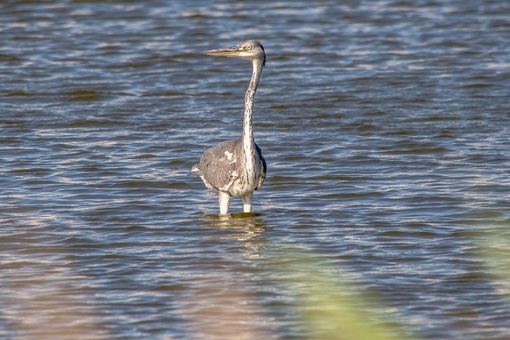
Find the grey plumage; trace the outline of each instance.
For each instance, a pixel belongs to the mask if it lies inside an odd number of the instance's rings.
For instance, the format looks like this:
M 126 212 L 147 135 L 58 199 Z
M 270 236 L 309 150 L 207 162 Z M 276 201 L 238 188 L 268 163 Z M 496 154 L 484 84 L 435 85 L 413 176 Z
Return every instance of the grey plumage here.
M 252 61 L 253 69 L 252 77 L 245 96 L 245 106 L 243 124 L 243 135 L 239 138 L 223 142 L 205 151 L 199 162 L 192 167 L 192 172 L 201 178 L 208 188 L 218 193 L 219 197 L 220 214 L 226 214 L 228 210 L 230 197 L 243 197 L 243 209 L 246 213 L 251 211 L 253 190 L 260 189 L 266 177 L 267 168 L 261 150 L 254 140 L 252 125 L 253 103 L 255 94 L 266 58 L 264 50 L 259 41 L 250 40 L 229 48 L 209 51 L 205 53 L 211 55 L 245 58 Z
M 194 174 L 200 177 L 208 188 L 216 192 L 220 191 L 228 191 L 232 197 L 236 197 L 234 192 L 229 191 L 234 181 L 241 176 L 241 171 L 242 163 L 237 155 L 242 155 L 242 136 L 236 139 L 225 141 L 208 149 L 203 154 L 199 163 L 193 166 L 192 171 Z M 258 162 L 256 166 L 262 169 L 257 181 L 256 189 L 260 189 L 266 176 L 266 162 L 262 155 L 261 149 L 255 144 Z

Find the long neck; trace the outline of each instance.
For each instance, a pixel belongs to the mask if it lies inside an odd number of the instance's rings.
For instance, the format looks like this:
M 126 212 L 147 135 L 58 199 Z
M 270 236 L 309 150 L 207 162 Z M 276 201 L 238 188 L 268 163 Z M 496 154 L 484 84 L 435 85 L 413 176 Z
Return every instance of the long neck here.
M 262 61 L 256 59 L 252 61 L 253 65 L 253 71 L 250 83 L 247 90 L 245 97 L 245 104 L 243 124 L 243 148 L 247 155 L 254 154 L 255 150 L 252 124 L 252 120 L 254 100 L 255 95 L 258 85 L 263 66 Z
M 255 160 L 256 160 L 254 136 L 253 135 L 252 121 L 254 98 L 258 85 L 263 66 L 262 62 L 259 60 L 253 60 L 253 71 L 250 83 L 245 96 L 245 106 L 243 124 L 243 154 L 245 165 L 245 175 L 255 181 Z

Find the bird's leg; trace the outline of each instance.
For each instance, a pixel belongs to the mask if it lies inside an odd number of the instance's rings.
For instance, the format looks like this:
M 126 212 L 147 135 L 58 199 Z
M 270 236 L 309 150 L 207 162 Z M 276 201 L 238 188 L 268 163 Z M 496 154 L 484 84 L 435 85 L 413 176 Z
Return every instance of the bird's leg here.
M 230 195 L 227 193 L 220 191 L 219 192 L 219 202 L 220 214 L 227 214 L 228 212 L 229 207 Z
M 251 192 L 246 195 L 242 197 L 243 205 L 243 210 L 246 214 L 247 213 L 251 212 L 253 192 Z

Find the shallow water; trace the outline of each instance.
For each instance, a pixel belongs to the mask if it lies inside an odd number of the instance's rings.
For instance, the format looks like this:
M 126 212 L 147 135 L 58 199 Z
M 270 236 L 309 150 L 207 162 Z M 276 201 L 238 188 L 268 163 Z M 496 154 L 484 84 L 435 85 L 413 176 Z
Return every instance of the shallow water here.
M 506 1 L 352 1 L 339 5 L 335 2 L 214 1 L 201 3 L 153 1 L 117 1 L 110 2 L 78 1 L 13 1 L 0 3 L 0 85 L 1 223 L 0 338 L 78 338 L 82 339 L 143 338 L 323 338 L 327 327 L 343 327 L 336 309 L 350 296 L 362 314 L 361 327 L 390 329 L 399 338 L 444 339 L 504 339 L 510 337 L 510 231 L 510 99 L 510 4 Z M 217 218 L 217 200 L 189 170 L 207 147 L 240 134 L 244 93 L 251 71 L 247 61 L 205 56 L 203 50 L 225 47 L 253 37 L 262 40 L 268 57 L 255 102 L 254 133 L 268 164 L 268 176 L 261 191 L 254 194 L 254 214 L 235 214 L 229 219 Z M 334 310 L 324 318 L 326 325 L 314 323 L 314 311 Z M 232 200 L 232 211 L 242 211 L 240 200 Z

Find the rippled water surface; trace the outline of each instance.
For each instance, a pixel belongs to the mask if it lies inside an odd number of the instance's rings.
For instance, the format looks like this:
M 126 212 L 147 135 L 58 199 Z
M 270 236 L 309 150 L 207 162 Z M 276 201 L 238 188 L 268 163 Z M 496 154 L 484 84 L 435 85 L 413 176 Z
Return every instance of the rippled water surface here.
M 509 339 L 510 331 L 510 2 L 506 1 L 300 1 L 67 1 L 5 1 L 0 4 L 0 223 L 0 337 L 7 339 L 135 339 L 147 338 L 192 339 L 315 339 L 338 338 L 354 339 L 359 329 L 376 334 L 393 333 L 393 339 Z M 252 70 L 248 61 L 205 56 L 203 50 L 226 47 L 251 38 L 261 39 L 268 57 L 255 102 L 254 133 L 268 163 L 268 176 L 261 191 L 254 193 L 254 214 L 235 213 L 229 218 L 218 218 L 217 198 L 189 171 L 207 147 L 240 134 L 244 93 Z M 230 206 L 234 212 L 243 210 L 239 198 Z

